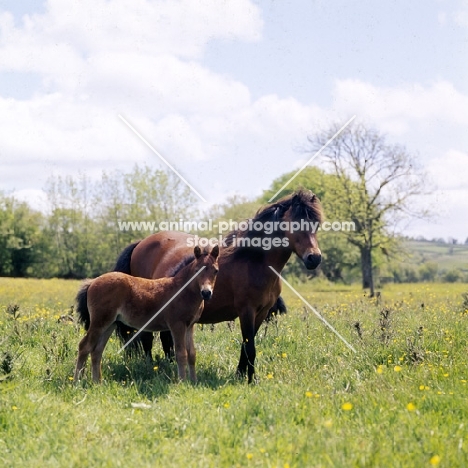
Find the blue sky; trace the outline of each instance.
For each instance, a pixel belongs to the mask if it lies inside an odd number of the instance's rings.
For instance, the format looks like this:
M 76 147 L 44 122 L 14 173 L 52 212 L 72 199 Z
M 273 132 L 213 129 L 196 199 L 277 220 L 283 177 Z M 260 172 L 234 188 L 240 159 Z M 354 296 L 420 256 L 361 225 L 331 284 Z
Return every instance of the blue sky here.
M 256 2 L 262 9 L 264 21 L 263 40 L 253 44 L 221 41 L 210 43 L 204 61 L 211 69 L 234 76 L 242 82 L 249 83 L 251 91 L 258 97 L 265 94 L 277 93 L 284 97 L 292 96 L 303 102 L 313 102 L 326 106 L 330 104 L 333 79 L 351 77 L 372 82 L 375 86 L 389 86 L 412 82 L 429 83 L 436 79 L 447 79 L 463 92 L 468 91 L 467 29 L 447 20 L 444 25 L 443 16 L 452 16 L 461 5 L 457 2 L 411 1 L 318 1 L 269 1 Z
M 468 2 L 461 0 L 417 1 L 314 1 L 184 0 L 169 2 L 154 0 L 51 0 L 42 3 L 35 1 L 0 1 L 0 189 L 11 191 L 34 202 L 39 199 L 48 177 L 53 174 L 76 174 L 80 169 L 97 178 L 103 169 L 130 170 L 136 162 L 159 165 L 159 161 L 117 117 L 122 114 L 213 204 L 231 194 L 258 195 L 276 177 L 299 166 L 311 156 L 304 153 L 308 134 L 332 121 L 345 121 L 354 114 L 415 153 L 438 187 L 433 200 L 446 207 L 438 223 L 415 222 L 407 233 L 432 237 L 467 238 L 468 192 L 468 132 Z

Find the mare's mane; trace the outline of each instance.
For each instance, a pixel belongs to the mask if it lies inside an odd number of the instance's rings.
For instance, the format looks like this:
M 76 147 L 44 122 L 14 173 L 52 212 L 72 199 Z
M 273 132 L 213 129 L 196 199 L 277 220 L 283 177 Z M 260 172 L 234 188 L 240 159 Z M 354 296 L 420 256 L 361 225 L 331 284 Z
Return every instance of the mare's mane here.
M 299 221 L 303 219 L 309 221 L 321 223 L 323 219 L 322 207 L 318 198 L 314 193 L 306 189 L 300 189 L 275 202 L 260 208 L 252 220 L 252 224 L 259 221 L 263 224 L 270 222 L 280 222 L 284 220 L 284 214 L 291 208 L 290 221 Z M 259 231 L 253 230 L 244 230 L 238 229 L 229 232 L 226 236 L 225 241 L 228 246 L 221 249 L 221 257 L 231 256 L 235 254 L 244 253 L 257 254 L 262 256 L 262 248 L 245 247 L 234 241 L 237 238 L 251 238 L 255 237 L 262 238 L 272 236 L 281 232 L 280 228 L 270 234 L 266 234 L 264 230 Z

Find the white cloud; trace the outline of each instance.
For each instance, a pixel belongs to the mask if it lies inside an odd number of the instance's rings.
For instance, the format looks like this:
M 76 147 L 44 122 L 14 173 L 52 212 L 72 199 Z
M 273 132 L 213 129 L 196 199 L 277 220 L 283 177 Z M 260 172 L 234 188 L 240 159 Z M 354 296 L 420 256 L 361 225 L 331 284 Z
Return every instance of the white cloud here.
M 442 11 L 438 13 L 437 18 L 439 25 L 444 26 L 447 24 L 447 13 L 443 11 Z
M 391 87 L 380 87 L 358 80 L 349 79 L 336 81 L 334 92 L 334 109 L 338 112 L 357 114 L 358 118 L 366 121 L 377 129 L 386 133 L 394 141 L 405 144 L 411 151 L 417 153 L 420 161 L 427 171 L 428 180 L 436 186 L 434 193 L 420 201 L 430 208 L 434 207 L 439 216 L 434 222 L 419 221 L 411 224 L 407 231 L 409 235 L 422 234 L 428 238 L 439 237 L 450 237 L 465 238 L 468 234 L 466 227 L 466 220 L 468 216 L 468 184 L 465 177 L 468 172 L 468 155 L 465 150 L 468 146 L 466 130 L 468 123 L 468 96 L 459 91 L 449 82 L 439 81 L 429 85 L 417 83 Z
M 431 198 L 430 210 L 434 217 L 429 220 L 414 220 L 405 230 L 405 234 L 412 236 L 422 235 L 428 239 L 439 238 L 449 239 L 454 238 L 463 243 L 468 237 L 468 231 L 466 221 L 468 214 L 468 190 L 464 189 L 458 190 L 438 190 Z
M 279 172 L 293 169 L 291 155 L 323 111 L 317 107 L 304 105 L 293 99 L 282 99 L 275 95 L 263 96 L 254 102 L 246 85 L 226 76 L 217 74 L 204 67 L 199 59 L 208 41 L 218 39 L 253 41 L 261 38 L 262 22 L 259 8 L 247 0 L 222 2 L 208 1 L 151 2 L 140 0 L 135 3 L 124 0 L 71 2 L 68 6 L 56 0 L 48 2 L 46 13 L 25 17 L 22 26 L 16 26 L 8 12 L 1 15 L 0 69 L 38 73 L 43 79 L 43 88 L 27 101 L 0 97 L 0 127 L 2 134 L 2 174 L 15 173 L 29 184 L 39 172 L 76 170 L 85 166 L 88 170 L 113 167 L 132 166 L 135 161 L 156 162 L 156 158 L 117 117 L 120 112 L 180 171 L 216 185 L 219 179 L 229 179 L 219 186 L 224 190 L 259 190 L 266 187 Z M 207 179 L 204 173 L 210 165 L 217 173 Z M 19 174 L 17 161 L 22 161 L 23 170 Z M 256 166 L 257 160 L 263 169 L 259 172 Z
M 457 11 L 453 14 L 453 19 L 456 24 L 463 27 L 468 27 L 468 3 L 466 0 L 462 2 L 462 8 Z
M 337 80 L 333 94 L 335 105 L 342 110 L 351 113 L 355 113 L 362 118 L 368 118 L 378 122 L 381 129 L 396 135 L 402 135 L 415 130 L 415 124 L 419 130 L 439 122 L 444 124 L 448 123 L 466 127 L 468 123 L 468 97 L 456 90 L 452 84 L 446 81 L 439 81 L 428 86 L 424 86 L 418 83 L 396 87 L 377 87 L 371 84 L 357 80 Z
M 468 153 L 464 153 L 460 151 L 451 149 L 441 156 L 432 159 L 427 166 L 428 172 L 437 183 L 438 187 L 443 190 L 465 191 L 464 199 L 468 200 L 468 181 L 467 177 L 468 171 Z
M 167 155 L 177 155 L 194 160 L 203 160 L 208 159 L 208 155 L 204 151 L 200 133 L 197 132 L 195 126 L 185 117 L 181 115 L 170 114 L 159 121 L 156 126 L 154 134 L 154 138 L 163 149 Z
M 57 66 L 64 65 L 62 53 L 66 52 L 66 60 L 71 57 L 70 50 L 76 51 L 76 56 L 84 58 L 91 56 L 98 51 L 121 52 L 156 55 L 168 54 L 186 58 L 199 58 L 207 43 L 213 39 L 222 39 L 254 41 L 260 39 L 263 24 L 260 9 L 248 0 L 225 0 L 221 3 L 216 0 L 200 0 L 196 2 L 189 0 L 158 1 L 140 0 L 73 0 L 65 2 L 61 0 L 48 0 L 45 14 L 25 15 L 22 27 L 16 28 L 11 14 L 4 12 L 0 19 L 3 48 L 2 59 L 9 58 L 3 66 L 38 71 L 55 71 Z M 24 54 L 26 46 L 32 53 Z
M 46 193 L 42 190 L 32 189 L 25 189 L 21 190 L 15 191 L 10 194 L 17 200 L 28 203 L 29 206 L 33 209 L 45 213 L 49 209 L 49 205 L 48 200 Z
M 468 120 L 468 98 L 447 81 L 438 81 L 428 85 L 416 83 L 392 87 L 379 87 L 367 82 L 353 79 L 337 80 L 333 90 L 333 105 L 328 109 L 272 94 L 253 99 L 247 86 L 231 77 L 217 74 L 203 65 L 203 54 L 210 40 L 256 41 L 261 39 L 263 22 L 259 8 L 249 0 L 157 1 L 131 0 L 49 0 L 45 13 L 26 16 L 19 25 L 8 12 L 0 13 L 0 72 L 35 73 L 43 83 L 30 98 L 18 99 L 0 96 L 0 183 L 16 189 L 39 189 L 52 172 L 69 173 L 83 168 L 96 175 L 102 169 L 131 168 L 135 162 L 157 163 L 157 157 L 117 118 L 120 112 L 208 199 L 218 202 L 227 193 L 257 194 L 279 175 L 292 170 L 309 157 L 294 151 L 307 145 L 306 137 L 317 125 L 337 117 L 345 121 L 354 113 L 403 143 L 410 142 L 423 151 L 428 164 L 432 160 L 435 168 L 441 161 L 444 169 L 438 173 L 447 191 L 464 190 L 454 173 L 465 164 L 463 141 Z
M 0 148 L 1 182 L 10 181 L 12 173 L 30 183 L 39 166 L 48 171 L 51 166 L 77 168 L 84 163 L 95 166 L 112 160 L 116 166 L 125 161 L 140 161 L 149 156 L 146 148 L 124 126 L 116 117 L 120 112 L 142 126 L 150 140 L 177 160 L 204 159 L 209 152 L 204 150 L 203 131 L 199 134 L 200 121 L 238 112 L 250 105 L 250 94 L 245 86 L 227 77 L 215 74 L 196 61 L 209 41 L 217 39 L 254 41 L 261 37 L 262 21 L 259 8 L 247 0 L 228 0 L 221 3 L 214 0 L 190 1 L 103 0 L 66 2 L 49 0 L 45 13 L 26 16 L 18 27 L 9 12 L 0 13 L 0 70 L 39 74 L 43 85 L 30 99 L 24 100 L 0 97 Z M 22 171 L 18 172 L 18 162 L 22 164 Z

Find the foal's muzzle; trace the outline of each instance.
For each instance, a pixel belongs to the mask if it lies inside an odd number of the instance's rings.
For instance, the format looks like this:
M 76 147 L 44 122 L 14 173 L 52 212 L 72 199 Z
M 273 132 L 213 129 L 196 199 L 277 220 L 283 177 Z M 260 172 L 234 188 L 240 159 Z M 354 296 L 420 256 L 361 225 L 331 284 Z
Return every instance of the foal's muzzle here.
M 307 255 L 303 258 L 303 260 L 304 264 L 307 269 L 311 270 L 315 269 L 320 265 L 322 258 L 321 254 L 315 254 L 311 253 Z
M 201 290 L 201 295 L 204 300 L 208 300 L 211 299 L 212 293 L 212 291 L 208 289 L 203 289 L 205 290 Z

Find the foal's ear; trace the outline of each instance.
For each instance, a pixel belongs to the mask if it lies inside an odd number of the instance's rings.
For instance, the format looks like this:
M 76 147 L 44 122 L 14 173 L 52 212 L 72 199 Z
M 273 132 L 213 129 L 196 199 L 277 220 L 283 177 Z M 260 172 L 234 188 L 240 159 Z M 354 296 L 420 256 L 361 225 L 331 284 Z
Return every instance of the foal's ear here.
M 197 259 L 201 256 L 201 252 L 202 253 L 200 248 L 197 244 L 197 246 L 195 246 L 194 251 L 195 256 Z
M 219 246 L 217 243 L 213 248 L 210 254 L 212 257 L 216 259 L 218 257 L 219 253 Z

